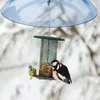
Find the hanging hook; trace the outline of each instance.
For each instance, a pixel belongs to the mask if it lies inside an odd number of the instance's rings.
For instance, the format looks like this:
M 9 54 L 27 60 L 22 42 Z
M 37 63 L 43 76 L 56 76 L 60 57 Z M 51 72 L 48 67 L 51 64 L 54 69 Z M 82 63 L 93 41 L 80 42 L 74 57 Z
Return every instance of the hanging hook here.
M 47 2 L 49 6 L 50 4 L 51 0 L 48 0 Z

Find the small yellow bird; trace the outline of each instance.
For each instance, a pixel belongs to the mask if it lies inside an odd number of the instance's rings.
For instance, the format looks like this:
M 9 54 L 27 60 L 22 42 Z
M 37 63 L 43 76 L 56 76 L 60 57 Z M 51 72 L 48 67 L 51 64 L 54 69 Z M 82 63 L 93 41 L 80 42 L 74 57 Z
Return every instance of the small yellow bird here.
M 29 66 L 29 72 L 28 73 L 31 80 L 33 76 L 36 75 L 37 72 L 36 69 L 31 66 Z

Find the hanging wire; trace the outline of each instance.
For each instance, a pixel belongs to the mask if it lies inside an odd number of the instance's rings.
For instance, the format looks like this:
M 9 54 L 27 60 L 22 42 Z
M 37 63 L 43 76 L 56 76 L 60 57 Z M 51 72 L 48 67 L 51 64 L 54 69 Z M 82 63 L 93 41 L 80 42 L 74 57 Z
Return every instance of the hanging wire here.
M 50 4 L 51 0 L 48 0 L 48 4 L 49 14 L 48 18 L 49 16 L 49 33 L 48 31 L 50 37 Z M 48 45 L 47 58 L 47 62 L 50 62 L 48 61 L 49 59 L 49 54 L 50 50 L 49 52 L 50 43 L 48 39 Z
M 49 11 L 49 17 L 48 15 L 49 19 L 49 37 L 50 35 L 50 19 L 51 21 L 50 16 L 50 6 L 51 0 L 48 0 L 48 4 L 49 8 L 48 7 Z

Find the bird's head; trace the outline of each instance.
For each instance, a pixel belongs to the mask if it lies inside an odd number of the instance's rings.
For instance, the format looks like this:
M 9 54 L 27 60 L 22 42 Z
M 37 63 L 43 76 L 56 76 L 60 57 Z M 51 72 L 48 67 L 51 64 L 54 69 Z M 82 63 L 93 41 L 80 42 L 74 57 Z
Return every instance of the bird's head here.
M 60 62 L 58 60 L 54 60 L 51 62 L 51 66 L 56 67 Z
M 31 66 L 29 66 L 29 69 L 32 70 L 34 68 Z

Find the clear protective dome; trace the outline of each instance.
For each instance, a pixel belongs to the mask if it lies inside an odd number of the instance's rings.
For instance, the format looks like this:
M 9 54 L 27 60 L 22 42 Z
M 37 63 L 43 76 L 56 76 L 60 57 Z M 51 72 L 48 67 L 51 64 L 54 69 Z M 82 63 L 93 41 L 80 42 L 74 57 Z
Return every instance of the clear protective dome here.
M 2 10 L 2 14 L 7 18 L 12 21 L 27 25 L 41 27 L 59 27 L 64 27 L 71 26 L 75 25 L 82 24 L 91 20 L 96 17 L 97 13 L 97 10 L 89 0 L 8 0 L 4 6 L 3 6 Z M 48 1 L 50 1 L 49 3 L 48 5 Z

